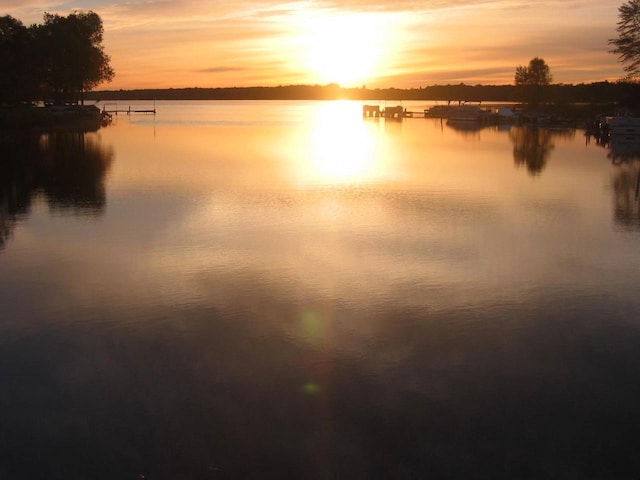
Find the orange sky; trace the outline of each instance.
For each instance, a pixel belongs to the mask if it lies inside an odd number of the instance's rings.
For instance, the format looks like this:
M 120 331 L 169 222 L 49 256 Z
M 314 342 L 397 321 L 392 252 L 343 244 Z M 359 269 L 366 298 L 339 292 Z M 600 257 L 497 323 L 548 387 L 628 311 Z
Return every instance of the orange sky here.
M 331 0 L 277 2 L 266 0 L 80 0 L 0 0 L 0 14 L 10 14 L 28 24 L 41 22 L 44 11 L 66 15 L 74 10 L 93 10 L 102 17 L 105 28 L 104 45 L 117 75 L 110 84 L 101 84 L 98 89 L 209 87 L 338 83 L 344 86 L 391 87 L 406 88 L 449 83 L 512 84 L 516 66 L 526 64 L 535 56 L 545 58 L 557 83 L 574 83 L 619 79 L 624 73 L 606 41 L 616 35 L 617 11 L 623 1 L 599 0 Z

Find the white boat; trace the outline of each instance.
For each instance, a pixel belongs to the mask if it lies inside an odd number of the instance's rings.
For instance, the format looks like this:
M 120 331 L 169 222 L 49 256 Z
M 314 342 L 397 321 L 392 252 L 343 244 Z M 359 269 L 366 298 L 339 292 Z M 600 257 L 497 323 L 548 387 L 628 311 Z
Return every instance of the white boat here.
M 511 109 L 507 107 L 501 106 L 494 109 L 492 113 L 498 120 L 504 123 L 513 123 L 517 120 L 517 116 L 515 112 Z
M 448 121 L 452 123 L 478 123 L 486 116 L 486 112 L 480 108 L 476 106 L 465 105 L 463 106 L 454 107 L 448 111 Z
M 620 116 L 615 116 L 606 118 L 610 135 L 640 135 L 640 117 Z

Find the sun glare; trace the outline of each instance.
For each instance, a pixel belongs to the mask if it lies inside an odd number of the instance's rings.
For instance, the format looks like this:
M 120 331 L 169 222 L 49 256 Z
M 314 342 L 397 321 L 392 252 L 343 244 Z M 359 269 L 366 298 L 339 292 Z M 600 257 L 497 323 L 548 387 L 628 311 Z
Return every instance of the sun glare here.
M 359 104 L 352 102 L 328 102 L 318 108 L 316 117 L 311 126 L 308 149 L 309 154 L 304 163 L 300 165 L 303 177 L 312 183 L 327 184 L 354 184 L 374 182 L 384 178 L 386 173 L 384 166 L 376 153 L 377 139 L 376 125 L 368 125 L 362 121 Z
M 383 31 L 379 17 L 369 15 L 341 14 L 309 20 L 306 31 L 305 51 L 307 67 L 317 83 L 337 83 L 343 86 L 357 86 L 366 82 L 375 74 L 383 55 Z

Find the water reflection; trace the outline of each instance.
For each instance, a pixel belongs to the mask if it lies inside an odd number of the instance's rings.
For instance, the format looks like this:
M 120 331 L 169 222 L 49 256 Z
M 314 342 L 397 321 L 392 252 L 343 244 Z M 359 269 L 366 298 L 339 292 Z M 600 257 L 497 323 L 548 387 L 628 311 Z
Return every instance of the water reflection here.
M 640 138 L 635 136 L 629 137 L 617 137 L 615 136 L 610 138 L 608 143 L 604 145 L 609 147 L 609 151 L 606 156 L 616 165 L 623 165 L 626 163 L 633 162 L 640 159 Z
M 466 137 L 470 136 L 474 136 L 484 129 L 492 128 L 494 127 L 488 125 L 477 122 L 465 122 L 447 121 L 447 127 L 457 132 Z
M 73 132 L 66 131 L 50 133 L 21 132 L 17 134 L 5 134 L 0 140 L 0 148 L 3 153 L 3 160 L 0 164 L 0 249 L 4 246 L 19 219 L 30 212 L 34 199 L 39 196 L 43 197 L 52 211 L 67 214 L 96 216 L 103 211 L 106 201 L 104 179 L 113 157 L 112 149 L 101 144 L 100 138 L 93 133 Z
M 528 126 L 515 126 L 509 132 L 509 137 L 513 144 L 513 156 L 516 166 L 520 166 L 525 165 L 528 171 L 532 175 L 536 175 L 542 172 L 554 148 L 553 139 L 557 137 L 563 137 L 572 138 L 575 134 L 575 130 L 553 130 Z
M 607 156 L 618 167 L 613 180 L 614 204 L 614 217 L 617 223 L 625 227 L 633 229 L 640 229 L 640 138 L 633 137 L 629 138 L 612 137 L 609 144 L 610 150 Z
M 395 131 L 396 127 L 379 121 L 371 122 L 362 121 L 359 105 L 352 102 L 329 102 L 318 106 L 313 119 L 308 127 L 308 143 L 303 143 L 298 150 L 296 164 L 304 183 L 339 185 L 358 183 L 370 183 L 389 175 L 385 168 L 384 143 L 384 137 L 381 132 Z
M 21 187 L 33 204 L 30 222 L 17 230 L 0 263 L 0 428 L 0 478 L 48 480 L 146 478 L 154 480 L 232 478 L 544 478 L 568 471 L 571 478 L 634 478 L 640 439 L 632 426 L 640 422 L 638 410 L 640 357 L 637 232 L 612 232 L 611 192 L 603 187 L 614 170 L 602 148 L 586 149 L 582 141 L 560 141 L 544 177 L 532 177 L 512 165 L 513 146 L 506 133 L 483 129 L 481 142 L 469 141 L 429 120 L 362 121 L 359 110 L 339 116 L 340 103 L 307 105 L 292 125 L 250 123 L 271 114 L 273 107 L 211 107 L 212 126 L 172 124 L 168 114 L 156 139 L 150 124 L 125 123 L 100 131 L 105 143 L 117 149 L 119 159 L 108 180 L 109 209 L 99 222 L 76 221 L 43 212 L 44 187 Z M 28 157 L 43 168 L 43 149 L 56 140 L 36 138 Z M 2 177 L 2 198 L 15 187 Z

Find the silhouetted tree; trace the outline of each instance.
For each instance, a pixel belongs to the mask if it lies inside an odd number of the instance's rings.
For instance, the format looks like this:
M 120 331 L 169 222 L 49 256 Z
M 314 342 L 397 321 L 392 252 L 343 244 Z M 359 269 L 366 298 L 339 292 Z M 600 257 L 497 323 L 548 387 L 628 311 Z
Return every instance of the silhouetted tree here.
M 611 52 L 618 55 L 620 62 L 624 64 L 624 69 L 627 73 L 628 77 L 635 77 L 640 76 L 640 0 L 630 0 L 618 8 L 617 38 L 609 40 L 609 44 L 615 47 Z
M 37 53 L 32 35 L 33 31 L 24 26 L 22 22 L 6 14 L 0 18 L 0 66 L 0 102 L 15 104 L 21 101 L 35 100 L 40 82 Z
M 536 57 L 529 61 L 529 66 L 517 66 L 515 74 L 515 85 L 520 88 L 523 100 L 534 106 L 538 105 L 542 98 L 543 88 L 551 84 L 552 78 L 549 67 L 543 59 Z
M 19 20 L 7 15 L 0 18 L 0 63 L 3 67 L 0 71 L 0 99 L 5 102 L 15 103 L 17 95 L 16 88 L 19 81 L 19 73 L 20 69 L 18 63 L 17 52 L 21 37 L 26 36 L 27 29 Z
M 104 53 L 102 44 L 103 36 L 103 27 L 101 18 L 94 12 L 75 12 L 65 17 L 55 14 L 44 13 L 44 24 L 36 27 L 39 44 L 44 54 L 44 62 L 46 70 L 45 80 L 56 101 L 83 100 L 84 92 L 93 88 L 104 81 L 109 81 L 114 77 L 114 72 L 110 65 L 110 57 Z

